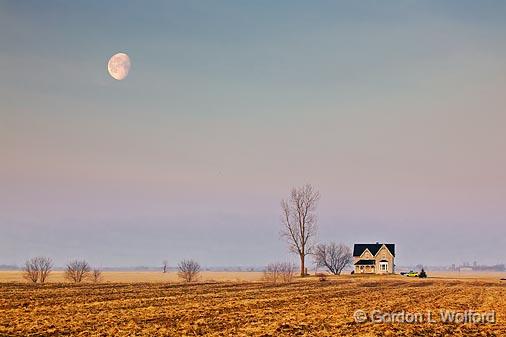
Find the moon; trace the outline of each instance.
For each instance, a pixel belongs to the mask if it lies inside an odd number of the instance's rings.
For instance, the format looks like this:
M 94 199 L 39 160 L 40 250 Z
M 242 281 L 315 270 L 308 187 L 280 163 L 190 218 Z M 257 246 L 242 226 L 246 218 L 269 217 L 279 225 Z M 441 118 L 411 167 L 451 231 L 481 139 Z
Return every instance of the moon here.
M 124 53 L 117 53 L 110 58 L 107 66 L 109 74 L 115 79 L 119 81 L 125 79 L 128 75 L 131 66 L 131 62 L 129 56 Z

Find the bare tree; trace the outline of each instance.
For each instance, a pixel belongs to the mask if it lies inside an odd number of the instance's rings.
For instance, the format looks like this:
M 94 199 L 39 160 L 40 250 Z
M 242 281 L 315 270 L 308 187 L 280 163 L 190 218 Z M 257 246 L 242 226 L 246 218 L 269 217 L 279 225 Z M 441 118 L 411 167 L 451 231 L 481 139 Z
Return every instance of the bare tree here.
M 51 272 L 53 267 L 53 263 L 51 259 L 46 257 L 40 257 L 36 260 L 38 260 L 39 272 L 39 279 L 40 283 L 45 283 L 46 279 Z
M 162 265 L 163 273 L 166 273 L 168 268 L 168 262 L 169 261 L 165 260 L 161 263 L 163 263 Z
M 53 267 L 53 263 L 51 259 L 46 257 L 36 257 L 30 259 L 25 262 L 24 273 L 24 278 L 34 283 L 40 282 L 44 284 Z
M 264 280 L 271 283 L 277 283 L 279 282 L 284 283 L 288 283 L 292 282 L 294 276 L 295 270 L 295 265 L 292 263 L 276 262 L 278 263 L 271 263 L 267 265 L 264 271 Z
M 98 283 L 102 281 L 102 271 L 99 269 L 93 269 L 91 276 L 92 276 L 92 280 L 94 283 Z
M 317 231 L 317 218 L 315 212 L 320 195 L 318 191 L 315 191 L 311 185 L 307 184 L 302 187 L 292 189 L 289 200 L 282 200 L 281 204 L 282 210 L 282 229 L 281 233 L 282 237 L 286 238 L 289 244 L 289 248 L 291 252 L 298 254 L 300 261 L 300 272 L 301 276 L 306 276 L 305 261 L 305 257 L 312 252 L 314 245 L 314 241 Z
M 178 277 L 182 279 L 186 282 L 192 282 L 197 280 L 199 276 L 200 271 L 200 267 L 199 263 L 193 260 L 189 259 L 188 260 L 184 260 L 179 263 L 178 266 Z
M 65 277 L 66 279 L 75 283 L 81 283 L 84 279 L 88 277 L 91 269 L 89 264 L 84 260 L 74 260 L 69 262 L 66 266 L 65 273 Z
M 39 272 L 35 262 L 35 258 L 31 258 L 33 259 L 28 260 L 25 262 L 24 271 L 23 277 L 29 281 L 36 284 L 39 278 Z
M 347 246 L 343 244 L 337 244 L 333 242 L 328 244 L 321 244 L 317 245 L 314 253 L 314 257 L 317 267 L 324 267 L 328 269 L 332 274 L 337 275 L 341 273 L 343 269 L 351 264 L 352 260 L 352 254 L 351 249 Z

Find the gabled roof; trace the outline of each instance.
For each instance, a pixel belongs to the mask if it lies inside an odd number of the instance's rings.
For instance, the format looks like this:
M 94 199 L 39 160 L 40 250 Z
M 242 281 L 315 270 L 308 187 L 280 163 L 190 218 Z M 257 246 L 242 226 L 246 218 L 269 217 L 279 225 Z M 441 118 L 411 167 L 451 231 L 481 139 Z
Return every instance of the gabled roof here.
M 375 260 L 370 260 L 362 259 L 358 261 L 354 264 L 357 265 L 375 265 Z
M 383 245 L 382 243 L 377 243 L 375 244 L 356 244 L 354 245 L 353 256 L 357 257 L 361 256 L 363 252 L 367 249 L 370 251 L 373 256 L 375 256 Z M 389 251 L 390 251 L 393 256 L 395 256 L 395 244 L 384 244 Z

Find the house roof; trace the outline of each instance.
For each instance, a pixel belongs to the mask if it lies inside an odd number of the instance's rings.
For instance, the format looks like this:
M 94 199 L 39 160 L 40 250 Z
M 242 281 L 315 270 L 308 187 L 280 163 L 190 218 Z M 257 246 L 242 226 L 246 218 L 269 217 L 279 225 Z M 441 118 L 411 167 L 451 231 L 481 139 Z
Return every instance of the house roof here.
M 363 252 L 367 249 L 371 252 L 371 254 L 375 256 L 380 249 L 383 245 L 382 243 L 378 243 L 374 244 L 356 244 L 354 245 L 353 256 L 357 257 L 361 256 Z M 395 255 L 395 244 L 384 244 L 391 253 L 394 257 Z
M 353 265 L 375 265 L 375 260 L 370 260 L 362 259 L 358 261 Z

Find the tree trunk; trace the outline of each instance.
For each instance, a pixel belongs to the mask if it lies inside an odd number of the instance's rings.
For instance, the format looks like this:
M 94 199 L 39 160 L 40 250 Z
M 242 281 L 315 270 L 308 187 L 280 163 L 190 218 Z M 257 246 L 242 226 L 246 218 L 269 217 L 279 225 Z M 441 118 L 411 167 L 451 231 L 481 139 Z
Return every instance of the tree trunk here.
M 305 254 L 300 254 L 300 269 L 301 277 L 305 277 L 306 276 L 305 269 Z

